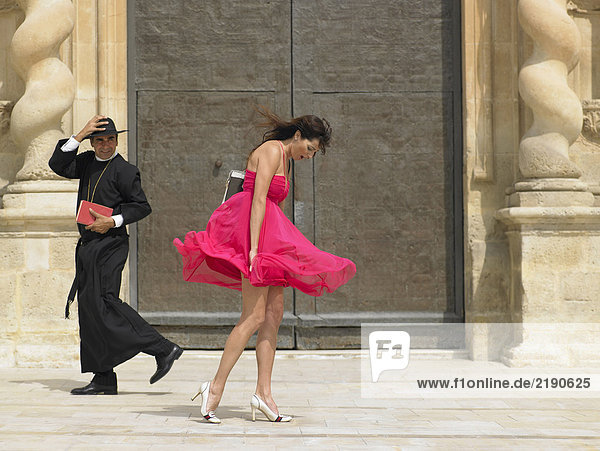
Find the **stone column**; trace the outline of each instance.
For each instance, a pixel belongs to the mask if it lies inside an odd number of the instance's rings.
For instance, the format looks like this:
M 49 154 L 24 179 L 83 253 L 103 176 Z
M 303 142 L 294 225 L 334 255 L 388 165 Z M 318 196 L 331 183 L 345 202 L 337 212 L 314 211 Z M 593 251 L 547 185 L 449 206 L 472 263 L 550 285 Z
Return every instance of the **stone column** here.
M 510 366 L 541 365 L 585 366 L 599 361 L 600 341 L 598 336 L 600 319 L 600 209 L 594 206 L 594 196 L 580 179 L 581 171 L 569 158 L 568 150 L 581 132 L 583 118 L 581 102 L 567 84 L 567 75 L 576 66 L 581 45 L 580 32 L 566 10 L 567 0 L 520 0 L 518 7 L 520 25 L 533 41 L 533 53 L 519 73 L 519 91 L 525 103 L 533 111 L 533 124 L 521 140 L 519 148 L 519 168 L 521 177 L 508 192 L 508 207 L 497 211 L 497 218 L 506 225 L 510 248 L 511 270 L 510 311 L 513 324 L 517 322 L 513 343 L 504 351 L 503 361 Z
M 14 107 L 11 116 L 11 135 L 17 146 L 25 152 L 25 160 L 23 168 L 17 174 L 17 180 L 58 179 L 48 167 L 47 162 L 56 141 L 64 136 L 61 126 L 61 118 L 71 108 L 75 93 L 75 82 L 69 69 L 59 58 L 59 46 L 72 32 L 74 25 L 74 7 L 69 0 L 21 0 L 20 5 L 24 10 L 27 17 L 14 34 L 11 46 L 11 60 L 16 71 L 26 84 L 24 94 Z
M 64 320 L 64 305 L 73 274 L 74 249 L 78 234 L 74 223 L 77 183 L 60 179 L 48 168 L 48 160 L 58 139 L 66 136 L 61 127 L 61 118 L 72 107 L 75 91 L 75 83 L 70 70 L 59 58 L 59 48 L 73 30 L 75 13 L 72 2 L 68 0 L 23 0 L 17 3 L 25 13 L 25 19 L 14 34 L 10 51 L 14 69 L 25 82 L 25 92 L 14 106 L 10 119 L 11 138 L 24 156 L 24 163 L 13 184 L 8 186 L 0 211 L 0 246 L 3 250 L 0 261 L 0 365 L 58 365 L 76 362 L 78 352 L 76 320 Z

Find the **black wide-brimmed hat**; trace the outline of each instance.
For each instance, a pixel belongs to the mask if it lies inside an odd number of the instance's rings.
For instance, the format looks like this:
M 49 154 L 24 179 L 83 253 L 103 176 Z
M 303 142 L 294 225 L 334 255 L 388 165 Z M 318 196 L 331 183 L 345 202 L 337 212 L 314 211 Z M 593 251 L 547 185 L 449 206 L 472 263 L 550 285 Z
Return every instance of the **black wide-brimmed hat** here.
M 95 131 L 90 134 L 86 137 L 90 139 L 94 137 L 113 135 L 128 131 L 129 130 L 121 130 L 117 131 L 113 120 L 107 117 L 101 121 L 106 121 L 109 123 L 103 126 L 104 130 Z

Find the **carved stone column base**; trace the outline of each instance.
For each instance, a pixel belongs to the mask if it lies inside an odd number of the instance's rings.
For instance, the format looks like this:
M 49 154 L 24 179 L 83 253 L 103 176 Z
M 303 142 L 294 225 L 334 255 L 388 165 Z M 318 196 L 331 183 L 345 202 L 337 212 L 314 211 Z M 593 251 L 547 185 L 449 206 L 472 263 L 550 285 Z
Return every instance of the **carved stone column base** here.
M 72 217 L 76 209 L 76 204 L 77 182 L 62 180 L 39 180 L 35 181 L 20 181 L 8 186 L 6 194 L 3 197 L 3 206 L 6 211 L 4 215 L 14 215 L 23 214 L 30 218 L 36 218 L 49 217 L 55 220 L 63 221 L 67 218 L 71 218 L 71 226 L 73 226 Z
M 73 366 L 77 364 L 79 351 L 76 312 L 69 321 L 63 318 L 66 299 L 74 274 L 74 250 L 79 235 L 74 222 L 77 184 L 69 181 L 29 181 L 11 184 L 3 198 L 4 208 L 0 209 L 0 247 L 3 251 L 0 255 L 0 366 Z
M 508 207 L 558 207 L 581 206 L 594 206 L 594 194 L 590 192 L 586 183 L 582 182 L 578 179 L 558 178 L 542 178 L 540 179 L 525 180 L 515 183 L 515 185 L 507 190 L 508 202 Z
M 495 216 L 506 225 L 510 254 L 510 295 L 511 323 L 521 323 L 522 329 L 506 347 L 503 357 L 505 364 L 513 366 L 542 365 L 562 365 L 577 366 L 599 361 L 600 328 L 600 208 L 594 207 L 573 206 L 569 207 L 516 207 L 499 210 Z

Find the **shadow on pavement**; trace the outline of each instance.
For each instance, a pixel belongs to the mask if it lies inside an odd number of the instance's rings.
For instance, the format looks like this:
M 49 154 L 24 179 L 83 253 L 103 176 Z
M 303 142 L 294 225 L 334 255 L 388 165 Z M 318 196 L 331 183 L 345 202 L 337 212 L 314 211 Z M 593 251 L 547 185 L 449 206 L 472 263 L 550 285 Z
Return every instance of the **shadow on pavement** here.
M 73 388 L 85 386 L 88 382 L 79 380 L 65 379 L 43 379 L 33 380 L 29 379 L 27 380 L 15 380 L 9 381 L 9 383 L 20 384 L 39 384 L 51 391 L 62 391 L 70 394 L 70 392 Z M 119 390 L 117 396 L 130 395 L 147 395 L 152 396 L 161 395 L 169 395 L 173 393 L 171 392 L 141 391 L 125 391 Z M 97 396 L 95 395 L 81 395 L 84 396 Z M 106 395 L 97 395 L 101 397 Z
M 216 426 L 207 422 L 202 416 L 200 412 L 200 407 L 188 404 L 180 404 L 182 405 L 165 406 L 158 410 L 148 410 L 138 411 L 136 413 L 160 416 L 189 417 L 190 420 L 209 425 L 213 427 Z M 248 409 L 244 409 L 232 407 L 218 407 L 217 416 L 221 419 L 241 418 L 251 421 L 251 415 Z
M 82 382 L 77 380 L 67 379 L 48 379 L 36 380 L 28 379 L 26 380 L 17 380 L 9 381 L 9 383 L 20 384 L 39 384 L 43 386 L 47 389 L 53 391 L 61 391 L 69 393 L 71 389 L 77 387 L 82 386 Z
M 207 422 L 201 415 L 199 406 L 182 404 L 182 405 L 165 406 L 158 410 L 151 410 L 137 411 L 137 413 L 142 414 L 161 416 L 183 417 L 184 418 L 188 417 L 192 421 L 208 425 L 215 428 L 215 425 Z M 250 409 L 241 408 L 230 406 L 226 406 L 217 408 L 217 415 L 221 420 L 232 419 L 241 419 L 252 423 L 252 419 Z M 260 424 L 265 423 L 269 423 L 269 420 L 257 411 L 256 423 Z M 302 416 L 294 416 L 295 420 L 302 418 Z

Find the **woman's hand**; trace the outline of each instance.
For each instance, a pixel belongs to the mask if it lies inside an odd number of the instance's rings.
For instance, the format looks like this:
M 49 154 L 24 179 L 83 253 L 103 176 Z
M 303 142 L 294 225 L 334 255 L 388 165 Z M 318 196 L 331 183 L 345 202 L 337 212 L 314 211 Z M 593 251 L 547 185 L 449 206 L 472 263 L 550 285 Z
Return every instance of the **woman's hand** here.
M 252 263 L 255 256 L 256 258 L 257 253 L 257 250 L 255 249 L 251 249 L 249 253 L 249 271 L 251 272 L 253 268 L 252 265 Z

